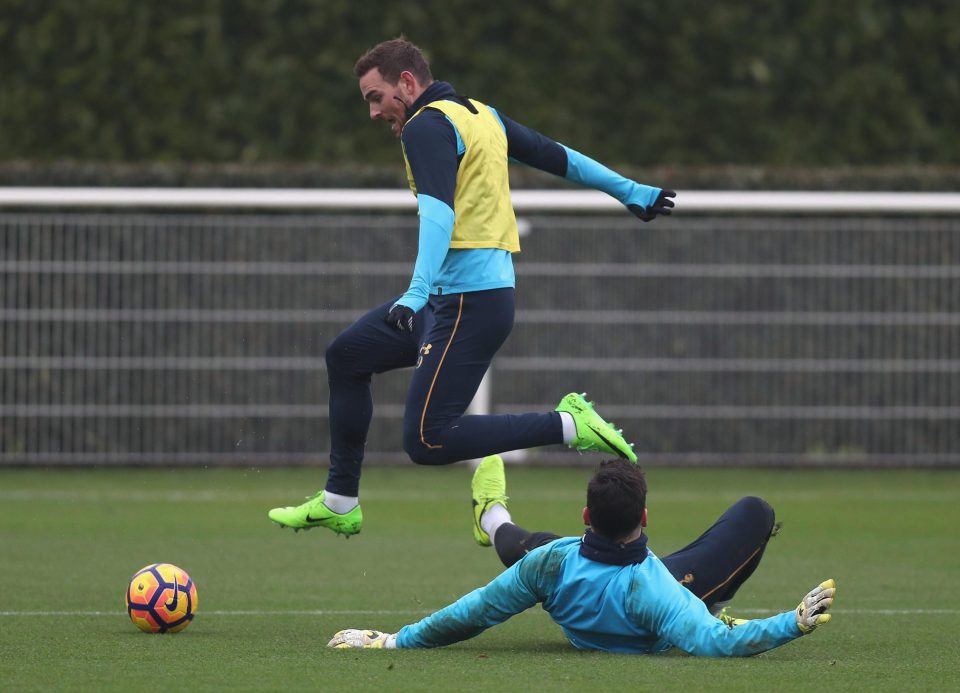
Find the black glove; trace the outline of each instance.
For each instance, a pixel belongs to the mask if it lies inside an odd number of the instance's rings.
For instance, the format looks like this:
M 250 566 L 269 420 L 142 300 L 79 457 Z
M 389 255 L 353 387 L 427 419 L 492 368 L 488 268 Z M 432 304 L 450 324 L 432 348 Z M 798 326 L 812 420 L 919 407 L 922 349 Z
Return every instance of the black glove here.
M 385 322 L 398 331 L 412 333 L 413 327 L 414 311 L 410 308 L 404 305 L 398 303 L 393 306 L 384 318 Z
M 628 209 L 644 222 L 651 221 L 658 215 L 671 215 L 671 210 L 674 206 L 674 202 L 668 198 L 675 197 L 676 193 L 671 190 L 661 190 L 653 204 L 649 207 L 643 207 L 634 204 L 628 205 Z

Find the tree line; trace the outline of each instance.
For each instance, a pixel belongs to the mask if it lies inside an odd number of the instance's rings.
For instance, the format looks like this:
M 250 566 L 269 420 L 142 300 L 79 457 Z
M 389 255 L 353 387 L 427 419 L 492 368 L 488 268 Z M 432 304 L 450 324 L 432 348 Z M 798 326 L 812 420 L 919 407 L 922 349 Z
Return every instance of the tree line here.
M 397 163 L 397 147 L 386 128 L 369 122 L 350 68 L 357 57 L 372 44 L 403 33 L 426 50 L 437 78 L 448 80 L 461 92 L 487 102 L 513 118 L 610 164 L 643 167 L 723 165 L 796 167 L 960 165 L 960 70 L 960 4 L 945 2 L 898 3 L 875 0 L 768 3 L 752 0 L 719 3 L 592 0 L 548 0 L 536 3 L 462 0 L 410 3 L 286 0 L 214 0 L 129 3 L 125 0 L 64 1 L 5 0 L 0 13 L 0 161 L 265 165 L 269 163 L 333 166 Z

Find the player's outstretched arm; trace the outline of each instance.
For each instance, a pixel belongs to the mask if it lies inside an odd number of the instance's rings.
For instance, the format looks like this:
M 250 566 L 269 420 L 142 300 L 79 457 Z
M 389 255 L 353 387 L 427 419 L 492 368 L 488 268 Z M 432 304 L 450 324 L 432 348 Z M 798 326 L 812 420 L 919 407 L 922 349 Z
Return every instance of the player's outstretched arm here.
M 650 582 L 656 589 L 634 603 L 636 623 L 651 632 L 657 633 L 664 641 L 695 656 L 752 656 L 779 647 L 799 638 L 830 619 L 827 611 L 832 605 L 837 590 L 833 579 L 822 582 L 805 596 L 799 607 L 765 618 L 745 620 L 738 625 L 730 625 L 711 615 L 704 603 L 669 576 L 669 580 L 662 576 L 650 575 Z
M 811 632 L 818 626 L 831 621 L 831 614 L 827 613 L 833 604 L 836 593 L 836 585 L 834 579 L 829 579 L 823 582 L 806 594 L 798 606 L 795 613 L 797 626 L 804 635 Z
M 345 629 L 336 633 L 328 643 L 328 647 L 336 649 L 394 649 L 396 645 L 396 635 L 373 630 L 355 629 Z
M 494 111 L 504 127 L 508 142 L 508 154 L 510 158 L 586 187 L 602 191 L 618 200 L 642 221 L 650 221 L 661 215 L 670 215 L 675 203 L 670 198 L 677 196 L 674 191 L 646 185 L 631 180 L 591 158 L 509 118 L 501 113 Z

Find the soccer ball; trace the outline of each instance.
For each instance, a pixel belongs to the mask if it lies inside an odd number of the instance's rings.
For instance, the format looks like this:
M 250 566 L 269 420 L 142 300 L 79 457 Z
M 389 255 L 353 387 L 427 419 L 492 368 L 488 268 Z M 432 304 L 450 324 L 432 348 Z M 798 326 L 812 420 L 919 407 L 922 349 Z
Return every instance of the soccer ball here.
M 128 613 L 133 623 L 144 632 L 153 633 L 175 633 L 184 630 L 194 618 L 198 604 L 198 597 L 196 585 L 185 571 L 174 565 L 167 563 L 159 563 L 146 566 L 134 574 L 125 593 Z

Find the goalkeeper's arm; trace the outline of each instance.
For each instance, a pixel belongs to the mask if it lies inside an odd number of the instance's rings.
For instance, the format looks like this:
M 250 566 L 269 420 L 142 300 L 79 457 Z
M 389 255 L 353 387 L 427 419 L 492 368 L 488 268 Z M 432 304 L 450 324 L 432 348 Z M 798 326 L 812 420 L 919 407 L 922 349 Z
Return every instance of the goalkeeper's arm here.
M 327 645 L 336 649 L 357 648 L 369 649 L 414 648 L 431 648 L 447 645 L 474 637 L 484 631 L 533 606 L 542 600 L 542 586 L 538 585 L 541 566 L 546 555 L 545 550 L 536 550 L 528 554 L 485 586 L 471 592 L 453 603 L 415 623 L 403 627 L 395 634 L 372 630 L 351 629 L 338 632 Z
M 798 607 L 793 611 L 787 611 L 768 618 L 744 620 L 735 625 L 723 622 L 710 614 L 703 603 L 687 590 L 678 586 L 674 594 L 663 594 L 661 599 L 646 606 L 648 610 L 640 613 L 638 623 L 658 634 L 672 645 L 696 656 L 751 656 L 780 646 L 811 632 L 818 626 L 828 622 L 831 617 L 827 612 L 832 605 L 836 594 L 835 582 L 831 579 L 823 582 L 806 594 Z

